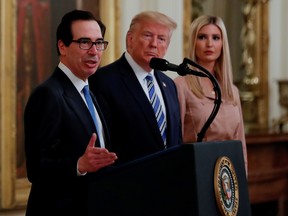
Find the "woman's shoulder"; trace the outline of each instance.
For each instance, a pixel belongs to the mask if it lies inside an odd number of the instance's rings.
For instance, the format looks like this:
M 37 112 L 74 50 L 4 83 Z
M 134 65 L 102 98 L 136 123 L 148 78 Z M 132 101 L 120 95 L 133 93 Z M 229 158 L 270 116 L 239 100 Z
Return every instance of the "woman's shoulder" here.
M 186 85 L 186 77 L 184 76 L 177 76 L 177 77 L 173 79 L 176 84 L 177 85 L 181 86 Z
M 237 94 L 239 94 L 239 89 L 234 83 L 232 86 L 232 91 Z

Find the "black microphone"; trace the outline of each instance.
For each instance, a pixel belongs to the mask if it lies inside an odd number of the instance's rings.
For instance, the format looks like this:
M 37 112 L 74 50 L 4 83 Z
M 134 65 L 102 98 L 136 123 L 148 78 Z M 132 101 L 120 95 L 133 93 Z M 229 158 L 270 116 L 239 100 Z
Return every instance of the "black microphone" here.
M 168 71 L 166 70 L 174 71 L 178 72 L 179 68 L 180 67 L 174 64 L 169 63 L 167 60 L 159 58 L 153 58 L 150 60 L 150 64 L 149 64 L 152 69 L 154 69 L 164 71 Z
M 197 136 L 197 142 L 201 142 L 208 128 L 214 119 L 217 114 L 221 104 L 221 90 L 217 80 L 216 79 L 213 74 L 211 74 L 208 70 L 189 59 L 188 58 L 184 58 L 182 63 L 178 66 L 170 63 L 167 60 L 159 58 L 151 58 L 150 63 L 150 68 L 158 70 L 165 71 L 169 70 L 172 71 L 176 71 L 180 76 L 184 76 L 188 74 L 189 74 L 201 77 L 208 77 L 211 81 L 214 87 L 215 91 L 215 100 L 214 107 L 209 117 L 200 131 Z M 196 71 L 191 69 L 188 65 L 188 64 L 200 70 L 201 71 Z
M 159 58 L 151 58 L 150 63 L 151 64 L 149 64 L 151 68 L 157 70 L 166 71 L 168 70 L 177 72 L 179 75 L 183 76 L 188 74 L 192 74 L 196 76 L 205 77 L 207 77 L 208 76 L 204 73 L 198 71 L 192 70 L 188 67 L 186 63 L 183 62 L 183 63 L 179 65 L 180 66 L 168 62 L 167 60 Z M 196 64 L 195 62 L 194 64 Z

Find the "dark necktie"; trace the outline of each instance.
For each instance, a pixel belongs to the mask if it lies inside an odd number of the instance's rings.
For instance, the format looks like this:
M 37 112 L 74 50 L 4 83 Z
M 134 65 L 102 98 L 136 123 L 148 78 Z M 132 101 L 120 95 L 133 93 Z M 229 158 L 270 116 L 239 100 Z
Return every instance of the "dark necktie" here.
M 166 147 L 166 121 L 164 113 L 159 99 L 156 93 L 153 81 L 153 78 L 151 74 L 150 74 L 145 77 L 147 81 L 147 85 L 149 94 L 150 102 L 153 108 L 156 118 L 161 135 L 164 143 L 165 149 Z

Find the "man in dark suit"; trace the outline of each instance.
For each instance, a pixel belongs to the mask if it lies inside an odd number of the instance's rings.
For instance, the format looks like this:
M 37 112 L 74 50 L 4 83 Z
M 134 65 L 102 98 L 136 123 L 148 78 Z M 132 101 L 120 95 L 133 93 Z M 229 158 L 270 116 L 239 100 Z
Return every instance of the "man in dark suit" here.
M 117 163 L 124 163 L 165 149 L 182 143 L 180 116 L 176 88 L 172 79 L 160 71 L 152 70 L 149 65 L 151 57 L 155 57 L 162 58 L 165 54 L 170 42 L 171 37 L 173 32 L 177 26 L 173 20 L 162 13 L 150 11 L 146 11 L 139 14 L 133 18 L 126 36 L 126 43 L 127 51 L 123 54 L 121 58 L 107 66 L 101 68 L 92 76 L 89 79 L 91 90 L 96 96 L 103 112 L 108 125 L 111 139 L 111 147 L 118 157 Z M 155 92 L 161 105 L 161 112 L 163 112 L 164 122 L 159 123 L 153 110 L 150 100 L 151 89 Z M 151 75 L 154 82 L 153 88 L 148 84 L 147 75 Z M 158 123 L 161 124 L 161 128 L 158 127 Z
M 85 99 L 83 87 L 88 85 L 88 77 L 94 73 L 99 65 L 103 51 L 106 49 L 108 42 L 104 41 L 105 25 L 100 21 L 95 19 L 91 13 L 86 11 L 75 10 L 64 15 L 57 31 L 57 49 L 60 61 L 54 72 L 48 80 L 38 86 L 32 93 L 25 108 L 24 120 L 25 124 L 25 150 L 27 162 L 27 177 L 32 184 L 26 211 L 26 216 L 61 215 L 86 215 L 86 189 L 88 176 L 102 168 L 112 164 L 117 158 L 116 154 L 108 151 L 110 137 L 103 116 L 95 100 L 91 94 L 94 104 Z M 88 104 L 91 104 L 93 114 L 89 113 Z M 95 124 L 91 115 L 96 116 Z

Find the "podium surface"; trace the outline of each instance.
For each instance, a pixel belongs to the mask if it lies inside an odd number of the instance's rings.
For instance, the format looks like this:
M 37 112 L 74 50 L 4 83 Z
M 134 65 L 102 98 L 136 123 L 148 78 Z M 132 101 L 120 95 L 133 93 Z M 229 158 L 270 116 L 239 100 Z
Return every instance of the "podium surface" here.
M 167 216 L 204 215 L 224 215 L 219 206 L 219 200 L 216 200 L 214 184 L 215 180 L 215 167 L 217 159 L 224 156 L 230 159 L 233 164 L 237 178 L 237 190 L 239 193 L 239 199 L 237 199 L 237 215 L 242 216 L 251 216 L 246 175 L 242 151 L 242 146 L 240 141 L 222 141 L 220 142 L 205 142 L 179 145 L 168 149 L 139 159 L 125 164 L 113 167 L 91 177 L 88 195 L 89 199 L 88 206 L 88 215 L 135 215 L 139 216 L 144 215 L 163 215 Z

